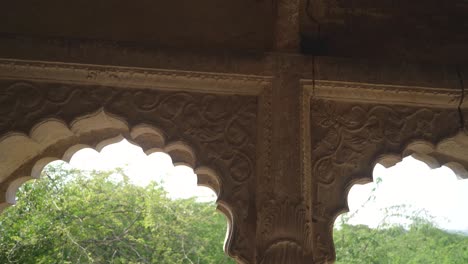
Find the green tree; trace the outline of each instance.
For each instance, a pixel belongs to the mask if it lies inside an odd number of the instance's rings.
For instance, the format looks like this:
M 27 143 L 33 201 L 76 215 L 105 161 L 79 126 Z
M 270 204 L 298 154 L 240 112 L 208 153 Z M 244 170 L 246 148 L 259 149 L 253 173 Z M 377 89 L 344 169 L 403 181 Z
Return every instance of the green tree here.
M 334 229 L 334 238 L 337 257 L 337 264 L 345 263 L 350 264 L 354 263 L 411 264 L 428 264 L 432 263 L 439 264 L 459 264 L 468 263 L 468 237 L 465 235 L 450 233 L 439 229 L 429 222 L 423 220 L 415 221 L 408 230 L 399 225 L 378 229 L 372 229 L 366 226 L 360 225 L 356 226 L 345 224 L 338 229 Z
M 223 253 L 222 248 L 226 226 L 225 218 L 214 210 L 214 204 L 197 202 L 194 198 L 188 199 L 171 200 L 163 189 L 156 182 L 145 187 L 132 185 L 122 169 L 104 172 L 90 172 L 66 169 L 62 166 L 48 166 L 43 172 L 43 179 L 26 183 L 17 194 L 18 202 L 16 206 L 8 208 L 0 217 L 0 263 L 181 263 L 235 263 Z

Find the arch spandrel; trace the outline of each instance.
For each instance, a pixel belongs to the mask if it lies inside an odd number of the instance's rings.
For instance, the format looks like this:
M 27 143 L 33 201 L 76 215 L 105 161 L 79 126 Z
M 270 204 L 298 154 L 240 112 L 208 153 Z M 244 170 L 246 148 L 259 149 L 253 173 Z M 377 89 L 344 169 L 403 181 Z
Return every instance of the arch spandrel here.
M 218 194 L 219 208 L 229 219 L 231 228 L 225 250 L 240 262 L 252 259 L 253 241 L 248 235 L 254 231 L 245 229 L 255 216 L 250 213 L 251 201 L 249 187 L 255 180 L 255 163 L 257 100 L 255 96 L 226 95 L 173 91 L 163 91 L 143 89 L 127 89 L 98 86 L 87 86 L 53 83 L 1 80 L 0 104 L 0 165 L 5 169 L 0 176 L 2 206 L 13 203 L 16 190 L 24 181 L 37 177 L 43 166 L 54 159 L 67 159 L 80 148 L 87 146 L 98 149 L 122 137 L 142 147 L 147 154 L 156 151 L 163 151 L 169 154 L 175 163 L 190 165 L 199 176 L 199 183 L 211 187 Z
M 433 167 L 444 165 L 451 167 L 461 177 L 465 177 L 468 157 L 464 148 L 468 138 L 466 131 L 460 128 L 459 114 L 457 108 L 451 107 L 446 108 L 384 104 L 377 104 L 358 102 L 321 99 L 312 97 L 310 105 L 311 157 L 311 169 L 314 190 L 312 200 L 314 254 L 318 263 L 324 263 L 335 260 L 332 232 L 335 219 L 338 215 L 347 211 L 347 194 L 353 184 L 372 181 L 372 172 L 376 163 L 380 163 L 387 167 L 392 166 L 406 156 L 412 155 Z

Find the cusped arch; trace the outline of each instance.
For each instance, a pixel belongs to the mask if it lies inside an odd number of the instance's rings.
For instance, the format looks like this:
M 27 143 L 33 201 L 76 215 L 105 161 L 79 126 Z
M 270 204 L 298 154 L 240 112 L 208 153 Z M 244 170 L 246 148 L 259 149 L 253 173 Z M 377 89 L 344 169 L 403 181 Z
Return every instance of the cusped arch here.
M 378 156 L 371 164 L 373 169 L 378 164 L 382 165 L 386 168 L 390 168 L 400 162 L 406 157 L 410 156 L 424 163 L 432 169 L 434 169 L 445 166 L 452 170 L 459 179 L 468 179 L 468 136 L 465 132 L 461 131 L 459 133 L 452 137 L 442 140 L 436 144 L 423 140 L 415 140 L 410 143 L 399 153 L 389 153 Z M 350 189 L 357 184 L 364 184 L 373 182 L 373 176 L 372 175 L 363 175 L 360 177 L 352 177 L 345 185 L 344 191 L 342 193 L 345 200 L 345 205 L 334 213 L 334 220 L 340 215 L 349 211 L 347 199 Z
M 196 154 L 189 144 L 182 141 L 166 142 L 166 137 L 162 130 L 151 125 L 141 124 L 131 127 L 123 119 L 108 113 L 101 109 L 96 112 L 76 119 L 68 125 L 63 121 L 56 119 L 47 119 L 35 125 L 29 135 L 21 133 L 10 133 L 0 139 L 0 181 L 3 187 L 0 199 L 0 213 L 7 207 L 16 203 L 16 191 L 27 181 L 33 179 L 39 179 L 43 168 L 52 161 L 61 160 L 68 162 L 77 151 L 84 148 L 93 148 L 99 152 L 106 146 L 126 139 L 131 143 L 141 147 L 147 155 L 156 152 L 165 152 L 171 157 L 174 165 L 185 165 L 191 167 L 197 176 L 197 184 L 212 189 L 218 196 L 218 208 L 226 217 L 229 223 L 226 241 L 229 243 L 234 221 L 234 216 L 228 203 L 223 200 L 222 192 L 223 182 L 219 174 L 213 169 L 206 165 L 198 165 L 196 158 Z
M 371 164 L 373 169 L 378 163 L 386 168 L 390 168 L 400 162 L 406 157 L 410 156 L 426 164 L 429 168 L 434 169 L 445 166 L 452 170 L 459 179 L 468 179 L 468 136 L 463 130 L 454 136 L 444 139 L 435 144 L 424 140 L 415 140 L 405 146 L 401 153 L 389 153 L 378 156 Z M 343 214 L 349 212 L 348 199 L 349 193 L 352 187 L 357 184 L 364 184 L 374 182 L 373 174 L 357 177 L 350 177 L 348 182 L 344 185 L 344 189 L 340 193 L 340 206 L 335 207 L 333 211 L 328 231 L 330 237 L 333 237 L 333 226 L 337 218 Z M 333 254 L 335 252 L 333 243 Z
M 422 140 L 416 140 L 407 145 L 401 154 L 395 155 L 389 154 L 381 156 L 375 161 L 374 166 L 378 163 L 388 168 L 395 165 L 396 163 L 401 162 L 404 157 L 411 156 L 420 161 L 423 162 L 432 169 L 438 168 L 442 166 L 445 166 L 453 170 L 460 180 L 468 178 L 468 172 L 466 169 L 468 166 L 468 135 L 464 132 L 460 131 L 459 133 L 452 137 L 444 139 L 436 144 Z

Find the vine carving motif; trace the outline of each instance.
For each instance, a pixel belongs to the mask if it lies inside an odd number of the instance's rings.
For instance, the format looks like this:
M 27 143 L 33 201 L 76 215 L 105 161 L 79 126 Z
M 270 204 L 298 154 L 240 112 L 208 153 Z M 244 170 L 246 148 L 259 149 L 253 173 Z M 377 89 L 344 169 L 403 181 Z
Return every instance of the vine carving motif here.
M 321 184 L 331 184 L 341 173 L 349 173 L 351 169 L 359 169 L 363 161 L 375 158 L 380 154 L 395 153 L 411 140 L 418 139 L 435 142 L 443 136 L 443 132 L 448 130 L 454 132 L 458 129 L 457 117 L 455 111 L 436 111 L 424 108 L 420 109 L 405 107 L 374 106 L 364 105 L 339 105 L 323 101 L 314 101 L 311 113 L 315 132 L 321 132 L 322 137 L 313 138 L 312 148 L 315 153 L 320 153 L 318 160 L 314 160 L 314 172 L 321 176 L 318 179 Z M 343 168 L 343 172 L 338 172 L 337 168 Z M 443 131 L 439 126 L 443 125 Z M 371 166 L 374 164 L 365 164 Z

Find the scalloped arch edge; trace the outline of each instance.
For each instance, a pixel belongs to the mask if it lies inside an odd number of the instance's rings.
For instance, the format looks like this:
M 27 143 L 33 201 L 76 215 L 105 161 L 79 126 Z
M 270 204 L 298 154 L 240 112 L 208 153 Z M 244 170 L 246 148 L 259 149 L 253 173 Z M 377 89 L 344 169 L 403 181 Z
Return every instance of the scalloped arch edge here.
M 426 164 L 429 168 L 434 169 L 442 167 L 440 166 L 445 166 L 451 169 L 460 179 L 468 179 L 468 170 L 466 169 L 468 166 L 468 135 L 465 133 L 460 131 L 459 133 L 452 137 L 444 139 L 436 144 L 422 140 L 416 140 L 408 144 L 400 154 L 387 154 L 379 156 L 372 165 L 380 164 L 387 168 L 391 167 L 402 161 L 405 157 L 410 156 Z
M 33 179 L 39 179 L 43 168 L 52 161 L 61 160 L 68 162 L 75 153 L 84 148 L 92 148 L 99 152 L 106 146 L 126 139 L 131 143 L 142 148 L 147 155 L 156 152 L 166 152 L 171 158 L 174 165 L 185 165 L 193 169 L 197 177 L 197 185 L 209 187 L 216 193 L 219 201 L 222 190 L 222 180 L 217 172 L 206 166 L 196 166 L 196 156 L 194 151 L 187 143 L 180 141 L 166 143 L 165 136 L 161 129 L 148 124 L 140 124 L 129 128 L 127 122 L 100 109 L 96 112 L 76 119 L 67 126 L 65 122 L 55 119 L 48 119 L 40 122 L 33 127 L 29 135 L 18 133 L 10 133 L 0 139 L 0 165 L 5 168 L 0 173 L 0 181 L 7 185 L 0 200 L 0 213 L 7 207 L 16 203 L 16 191 L 27 181 Z M 232 215 L 228 206 L 224 204 L 222 211 L 232 224 Z M 11 149 L 18 150 L 11 153 Z
M 452 170 L 456 174 L 459 179 L 468 179 L 468 136 L 465 132 L 461 131 L 453 137 L 446 138 L 440 141 L 436 144 L 422 140 L 415 140 L 409 143 L 400 154 L 390 153 L 378 156 L 374 161 L 372 167 L 375 167 L 376 164 L 380 164 L 387 168 L 391 167 L 402 161 L 405 157 L 410 156 L 426 164 L 429 168 L 434 169 L 445 166 Z M 337 218 L 342 214 L 349 212 L 348 199 L 349 193 L 352 187 L 357 184 L 364 184 L 373 182 L 373 175 L 354 178 L 347 183 L 339 200 L 345 206 L 339 206 L 332 214 L 329 230 L 332 234 L 334 224 Z

